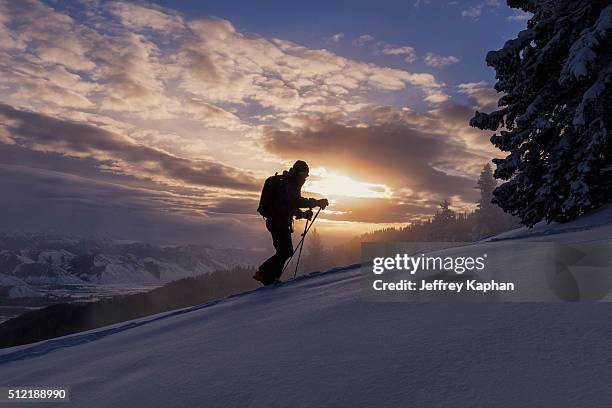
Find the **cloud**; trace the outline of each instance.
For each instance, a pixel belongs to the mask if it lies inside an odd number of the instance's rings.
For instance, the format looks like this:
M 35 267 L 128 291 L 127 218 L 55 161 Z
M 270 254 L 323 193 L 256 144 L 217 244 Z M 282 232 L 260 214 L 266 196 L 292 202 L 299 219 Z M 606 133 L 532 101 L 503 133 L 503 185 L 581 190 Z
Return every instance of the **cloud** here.
M 431 134 L 454 141 L 465 147 L 471 156 L 465 159 L 459 158 L 452 163 L 452 171 L 457 171 L 463 174 L 468 174 L 475 179 L 482 169 L 482 165 L 498 154 L 496 150 L 489 140 L 491 136 L 489 132 L 471 128 L 467 124 L 473 115 L 475 108 L 461 104 L 449 102 L 435 107 L 423 113 L 403 112 L 401 118 L 415 129 L 421 132 Z M 386 108 L 386 115 L 398 115 L 394 108 Z
M 334 43 L 339 43 L 342 39 L 344 37 L 344 33 L 340 32 L 339 32 L 330 37 L 330 41 Z
M 383 67 L 344 58 L 326 50 L 311 49 L 288 41 L 264 38 L 253 34 L 240 32 L 228 21 L 215 18 L 201 18 L 188 21 L 178 13 L 152 5 L 126 2 L 85 2 L 78 21 L 67 13 L 73 8 L 55 9 L 34 0 L 22 2 L 3 2 L 4 21 L 10 21 L 10 25 L 0 25 L 8 34 L 0 46 L 0 88 L 5 87 L 5 102 L 17 104 L 27 100 L 30 107 L 38 109 L 52 105 L 79 110 L 90 109 L 110 115 L 132 115 L 133 119 L 160 120 L 180 120 L 185 118 L 184 103 L 195 98 L 215 107 L 234 105 L 233 114 L 240 117 L 240 110 L 269 109 L 278 114 L 299 110 L 307 112 L 349 108 L 362 103 L 364 93 L 384 93 L 401 91 L 409 87 L 418 88 L 426 98 L 433 92 L 440 93 L 443 86 L 433 75 Z M 63 68 L 73 80 L 61 84 L 47 74 Z M 391 52 L 402 53 L 408 62 L 414 58 L 408 48 L 398 47 Z M 224 122 L 202 119 L 204 125 L 223 126 Z M 364 35 L 357 41 L 366 45 L 374 40 L 372 36 Z M 236 130 L 235 120 L 228 120 L 227 130 Z M 342 32 L 333 37 L 340 40 Z
M 0 104 L 0 115 L 4 122 L 2 126 L 14 143 L 26 148 L 43 152 L 56 152 L 70 157 L 92 158 L 104 163 L 109 170 L 134 175 L 142 178 L 155 180 L 164 183 L 176 184 L 183 183 L 194 186 L 210 187 L 253 191 L 258 189 L 258 183 L 251 175 L 213 161 L 203 160 L 192 160 L 178 157 L 157 149 L 135 143 L 127 138 L 106 130 L 86 124 L 65 121 L 29 111 L 18 110 L 5 104 Z
M 9 38 L 13 39 L 7 48 L 23 51 L 28 44 L 32 46 L 31 52 L 42 61 L 50 63 L 58 63 L 77 71 L 92 69 L 96 65 L 86 56 L 87 48 L 84 37 L 87 31 L 77 26 L 71 17 L 57 12 L 44 4 L 37 1 L 24 0 L 19 2 L 2 2 L 2 13 L 4 17 L 3 31 L 7 30 L 9 26 L 13 29 L 9 32 Z
M 359 92 L 387 92 L 400 91 L 411 85 L 426 91 L 443 87 L 432 74 L 414 73 L 403 70 L 381 67 L 344 58 L 325 50 L 313 50 L 291 42 L 277 39 L 271 40 L 238 32 L 228 21 L 215 19 L 191 21 L 190 26 L 196 38 L 184 42 L 176 62 L 184 73 L 178 78 L 181 89 L 212 102 L 228 102 L 243 105 L 255 102 L 264 107 L 283 112 L 300 111 L 311 111 L 329 106 L 341 106 L 343 102 L 357 102 Z
M 471 6 L 466 9 L 462 10 L 461 15 L 464 17 L 470 17 L 477 20 L 482 14 L 483 5 L 481 4 L 476 6 Z
M 472 104 L 478 109 L 482 111 L 491 111 L 496 109 L 500 95 L 492 86 L 492 85 L 485 81 L 480 82 L 464 83 L 457 86 L 459 92 L 469 96 Z
M 213 128 L 221 128 L 235 130 L 245 129 L 246 127 L 237 115 L 224 109 L 197 98 L 191 98 L 183 103 L 181 106 L 182 111 L 191 114 L 193 118 L 204 123 L 207 126 Z
M 425 64 L 432 67 L 437 68 L 441 68 L 458 63 L 460 59 L 454 56 L 443 56 L 433 53 L 427 53 L 427 54 L 424 60 Z
M 218 211 L 212 218 L 207 211 L 216 207 L 227 208 L 224 202 L 205 204 L 191 197 L 169 192 L 116 184 L 60 172 L 14 165 L 0 164 L 0 190 L 12 192 L 0 202 L 3 229 L 20 231 L 51 231 L 86 236 L 99 235 L 122 239 L 126 238 L 165 244 L 194 243 L 223 247 L 243 247 L 248 248 L 268 246 L 267 238 L 258 217 L 237 214 L 227 211 L 225 216 Z
M 451 98 L 447 95 L 448 94 L 435 92 L 428 95 L 425 99 L 425 101 L 435 104 L 442 103 L 447 101 Z
M 112 2 L 109 8 L 112 13 L 119 17 L 122 23 L 126 26 L 137 29 L 148 28 L 161 31 L 169 32 L 184 29 L 184 22 L 182 16 L 175 14 L 170 14 L 169 12 L 154 8 L 154 5 L 149 5 L 146 7 L 133 3 L 121 2 Z
M 391 199 L 371 198 L 360 198 L 346 199 L 341 202 L 335 203 L 333 207 L 333 211 L 326 212 L 324 216 L 326 220 L 339 221 L 345 221 L 369 223 L 403 223 L 424 218 L 429 217 L 433 214 L 438 203 L 435 199 L 429 200 L 415 199 L 409 196 L 404 197 L 395 197 Z
M 0 79 L 0 83 L 13 91 L 12 100 L 29 100 L 32 106 L 50 104 L 79 109 L 95 108 L 123 112 L 135 112 L 144 117 L 169 117 L 167 108 L 173 106 L 173 100 L 166 95 L 164 81 L 161 77 L 164 69 L 159 60 L 160 51 L 156 44 L 142 35 L 109 21 L 97 21 L 107 15 L 95 8 L 95 3 L 87 3 L 93 8 L 87 12 L 91 19 L 85 25 L 39 1 L 27 0 L 21 2 L 5 2 L 3 6 L 14 37 L 20 39 L 21 48 L 0 48 L 0 67 L 5 75 Z M 49 74 L 61 70 L 68 70 L 73 77 L 72 84 L 58 81 Z M 127 5 L 123 6 L 113 3 L 106 3 L 114 7 L 132 7 Z
M 374 37 L 369 35 L 363 35 L 353 42 L 358 46 L 365 46 L 370 45 L 375 54 L 381 55 L 398 56 L 404 57 L 405 62 L 409 63 L 413 63 L 417 58 L 416 52 L 414 48 L 409 46 L 395 46 L 382 41 L 374 42 Z
M 380 54 L 387 55 L 400 56 L 404 57 L 404 61 L 408 63 L 412 63 L 417 60 L 417 55 L 415 49 L 412 47 L 407 46 L 399 47 L 393 47 L 389 45 L 384 45 L 380 50 Z
M 360 46 L 364 46 L 370 43 L 374 40 L 374 37 L 373 36 L 368 34 L 364 34 L 364 35 L 359 36 L 354 42 L 355 45 Z
M 479 20 L 482 14 L 485 9 L 493 9 L 498 8 L 502 5 L 500 0 L 486 0 L 477 4 L 469 6 L 461 11 L 462 17 L 469 17 L 475 20 Z
M 533 17 L 533 14 L 527 12 L 521 11 L 517 11 L 512 15 L 507 17 L 507 21 L 510 22 L 522 22 L 527 21 Z
M 419 7 L 422 5 L 427 5 L 431 4 L 431 0 L 416 0 L 414 4 L 414 7 L 418 8 Z

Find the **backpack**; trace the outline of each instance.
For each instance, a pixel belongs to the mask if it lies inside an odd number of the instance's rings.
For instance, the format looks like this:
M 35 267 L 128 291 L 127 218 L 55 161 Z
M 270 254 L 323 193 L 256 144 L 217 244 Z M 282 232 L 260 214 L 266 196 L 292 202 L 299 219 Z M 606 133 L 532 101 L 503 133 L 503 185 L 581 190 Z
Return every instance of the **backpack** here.
M 284 183 L 284 179 L 283 175 L 276 174 L 267 178 L 263 186 L 257 211 L 264 217 L 267 218 L 273 215 L 279 204 L 279 195 L 281 192 L 281 187 Z

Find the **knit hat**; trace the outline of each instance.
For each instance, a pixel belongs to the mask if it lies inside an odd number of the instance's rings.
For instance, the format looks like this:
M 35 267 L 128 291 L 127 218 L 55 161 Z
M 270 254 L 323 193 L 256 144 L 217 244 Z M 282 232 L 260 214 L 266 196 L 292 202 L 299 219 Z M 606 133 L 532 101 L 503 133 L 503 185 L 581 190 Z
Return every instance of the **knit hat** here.
M 295 162 L 292 168 L 295 173 L 309 173 L 309 167 L 305 161 L 299 160 Z

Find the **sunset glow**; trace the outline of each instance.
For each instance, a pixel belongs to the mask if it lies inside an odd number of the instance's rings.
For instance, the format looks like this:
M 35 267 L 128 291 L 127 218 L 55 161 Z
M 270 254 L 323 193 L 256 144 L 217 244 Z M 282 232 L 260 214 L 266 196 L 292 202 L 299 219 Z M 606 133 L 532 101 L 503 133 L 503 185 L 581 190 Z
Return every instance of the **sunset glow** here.
M 304 186 L 304 190 L 324 196 L 363 198 L 389 198 L 393 195 L 391 189 L 385 185 L 369 183 L 355 180 L 348 176 L 335 172 L 331 172 L 323 168 L 316 168 L 311 173 L 311 177 Z

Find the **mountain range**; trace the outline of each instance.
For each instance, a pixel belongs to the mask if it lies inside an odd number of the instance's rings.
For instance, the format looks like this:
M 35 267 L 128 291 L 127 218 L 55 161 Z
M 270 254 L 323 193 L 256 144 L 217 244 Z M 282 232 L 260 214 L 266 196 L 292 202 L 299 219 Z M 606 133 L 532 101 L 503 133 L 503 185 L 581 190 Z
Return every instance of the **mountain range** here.
M 192 245 L 184 246 L 158 246 L 147 243 L 119 241 L 106 238 L 89 238 L 71 237 L 49 234 L 6 233 L 0 233 L 0 299 L 43 296 L 39 288 L 54 285 L 113 285 L 117 284 L 136 285 L 159 285 L 183 278 L 241 265 L 253 265 L 261 261 L 264 254 L 258 251 L 245 249 L 222 249 L 205 246 Z

